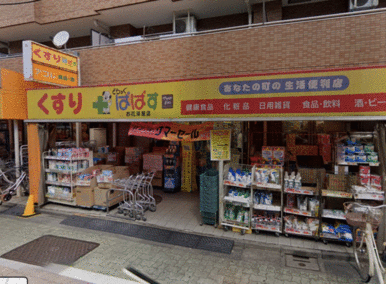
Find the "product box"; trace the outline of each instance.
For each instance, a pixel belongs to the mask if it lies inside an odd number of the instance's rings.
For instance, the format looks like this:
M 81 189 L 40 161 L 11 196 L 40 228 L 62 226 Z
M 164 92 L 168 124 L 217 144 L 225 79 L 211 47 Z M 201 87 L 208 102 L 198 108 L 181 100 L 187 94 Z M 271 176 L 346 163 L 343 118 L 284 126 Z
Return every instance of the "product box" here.
M 370 181 L 371 186 L 379 190 L 383 189 L 382 188 L 381 181 L 381 176 L 377 175 L 371 174 L 371 183 Z
M 97 183 L 99 188 L 105 189 L 109 189 L 113 187 L 113 181 L 117 179 L 119 179 L 128 178 L 130 175 L 129 168 L 125 166 L 120 166 L 118 167 L 113 167 L 110 169 L 102 171 L 102 173 L 101 174 L 97 176 Z
M 163 169 L 163 154 L 161 153 L 157 153 L 151 152 L 153 153 L 145 154 L 143 156 L 143 168 L 144 170 L 157 171 L 162 171 Z
M 123 199 L 123 192 L 118 190 L 114 190 L 106 189 L 98 187 L 94 187 L 94 204 L 97 206 L 110 207 L 122 201 Z M 110 200 L 108 204 L 107 200 Z
M 370 153 L 374 152 L 375 148 L 375 146 L 371 144 L 367 144 L 369 145 L 365 145 L 364 148 L 364 152 L 369 153 Z
M 110 165 L 99 165 L 91 167 L 90 167 L 84 170 L 84 171 L 77 175 L 76 182 L 77 185 L 95 187 L 97 184 L 96 176 L 103 170 L 108 170 L 114 168 Z
M 345 162 L 350 163 L 355 163 L 356 161 L 356 156 L 355 154 L 351 154 L 349 155 L 345 155 Z
M 359 184 L 365 186 L 370 186 L 371 184 L 371 175 L 369 174 L 361 174 L 363 175 L 359 175 Z
M 262 156 L 263 164 L 278 165 L 282 165 L 284 164 L 285 152 L 285 148 L 283 147 L 275 147 L 263 146 L 262 149 Z
M 263 164 L 272 164 L 273 162 L 273 151 L 271 147 L 269 147 L 263 146 L 262 149 L 262 156 Z
M 163 178 L 154 177 L 152 181 L 152 186 L 155 187 L 163 187 Z
M 359 166 L 359 174 L 362 175 L 370 175 L 370 166 Z
M 367 156 L 367 162 L 373 163 L 377 163 L 378 161 L 378 154 L 374 152 L 370 153 Z
M 91 207 L 95 205 L 94 200 L 94 187 L 86 187 L 80 186 L 75 188 L 76 198 L 76 203 L 78 206 Z
M 355 162 L 359 163 L 363 163 L 367 161 L 367 158 L 365 154 L 357 154 L 355 160 Z
M 355 153 L 358 154 L 362 154 L 366 153 L 364 151 L 364 146 L 362 145 L 358 145 L 354 146 L 355 148 Z

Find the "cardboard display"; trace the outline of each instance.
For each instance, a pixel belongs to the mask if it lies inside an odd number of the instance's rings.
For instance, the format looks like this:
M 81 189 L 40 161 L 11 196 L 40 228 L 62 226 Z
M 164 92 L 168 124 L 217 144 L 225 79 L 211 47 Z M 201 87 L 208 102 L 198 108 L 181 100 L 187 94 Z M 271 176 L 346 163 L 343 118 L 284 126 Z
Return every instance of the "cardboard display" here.
M 94 187 L 94 202 L 96 206 L 110 207 L 122 201 L 123 201 L 123 193 L 122 191 L 106 189 L 98 187 Z M 107 203 L 106 195 L 108 191 L 108 198 L 111 202 Z

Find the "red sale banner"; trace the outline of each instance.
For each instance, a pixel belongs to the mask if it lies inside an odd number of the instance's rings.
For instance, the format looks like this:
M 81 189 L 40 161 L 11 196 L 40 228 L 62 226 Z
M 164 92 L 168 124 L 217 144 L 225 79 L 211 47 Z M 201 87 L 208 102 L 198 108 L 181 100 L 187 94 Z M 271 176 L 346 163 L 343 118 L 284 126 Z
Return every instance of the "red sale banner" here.
M 139 136 L 157 139 L 161 140 L 178 141 L 195 141 L 210 140 L 210 132 L 213 128 L 213 122 L 203 123 L 205 124 L 194 125 L 190 125 L 174 123 L 132 123 L 129 130 L 128 135 Z

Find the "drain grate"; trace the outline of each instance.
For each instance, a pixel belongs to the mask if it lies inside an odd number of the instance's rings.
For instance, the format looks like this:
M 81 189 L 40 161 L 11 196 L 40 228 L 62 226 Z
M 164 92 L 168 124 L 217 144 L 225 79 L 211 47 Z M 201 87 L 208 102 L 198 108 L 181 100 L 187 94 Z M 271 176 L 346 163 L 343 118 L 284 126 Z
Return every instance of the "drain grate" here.
M 198 249 L 227 254 L 231 254 L 234 245 L 234 241 L 218 238 L 208 237 L 192 234 L 176 232 L 174 231 L 151 227 L 106 220 L 90 218 L 79 216 L 71 216 L 62 221 L 61 224 L 71 226 L 106 232 L 124 235 L 142 239 L 166 244 L 175 245 L 196 249 Z
M 317 258 L 300 255 L 291 255 L 287 254 L 285 257 L 286 265 L 288 267 L 302 269 L 317 271 L 321 270 L 320 269 Z
M 14 249 L 0 256 L 7 259 L 40 266 L 44 266 L 50 263 L 69 265 L 76 261 L 78 259 L 99 246 L 99 244 L 97 243 L 90 242 L 74 239 L 49 235 L 45 235 L 28 243 Z

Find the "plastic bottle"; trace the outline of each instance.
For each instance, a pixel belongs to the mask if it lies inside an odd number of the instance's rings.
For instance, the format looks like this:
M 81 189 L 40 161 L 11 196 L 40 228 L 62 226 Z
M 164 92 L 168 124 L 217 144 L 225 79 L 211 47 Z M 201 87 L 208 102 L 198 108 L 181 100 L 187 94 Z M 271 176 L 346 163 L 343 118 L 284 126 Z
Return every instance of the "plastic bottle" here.
M 299 172 L 296 176 L 294 184 L 295 188 L 295 189 L 299 190 L 301 187 L 301 177 Z
M 290 188 L 294 188 L 295 173 L 296 172 L 292 172 L 289 178 L 289 183 L 288 187 Z
M 289 188 L 289 176 L 287 171 L 285 172 L 284 181 L 284 186 L 285 188 Z

